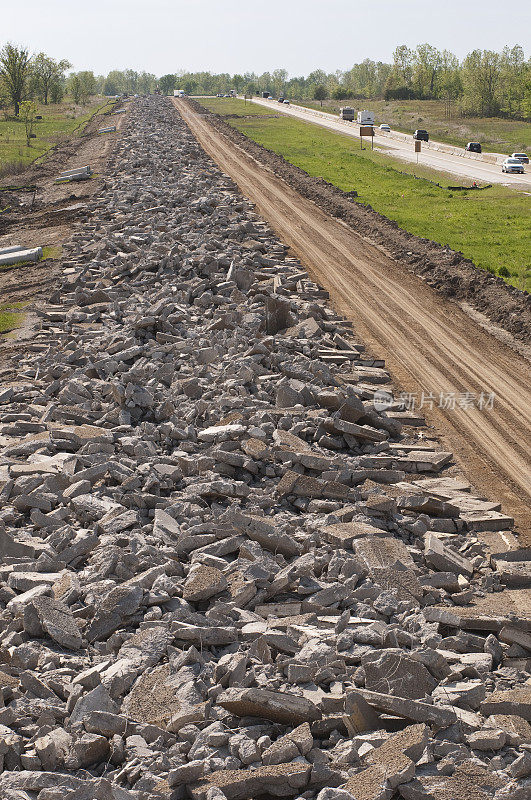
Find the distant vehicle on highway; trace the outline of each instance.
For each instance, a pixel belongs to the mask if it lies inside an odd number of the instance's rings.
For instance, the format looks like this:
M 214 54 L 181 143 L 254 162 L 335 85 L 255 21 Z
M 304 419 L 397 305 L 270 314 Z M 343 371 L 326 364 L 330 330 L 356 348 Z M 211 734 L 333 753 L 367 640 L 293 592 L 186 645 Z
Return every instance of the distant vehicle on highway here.
M 524 166 L 522 162 L 517 158 L 509 157 L 504 160 L 502 164 L 502 172 L 510 173 L 524 174 Z
M 354 121 L 356 117 L 356 112 L 354 108 L 350 107 L 341 107 L 339 115 L 341 119 L 349 121 Z
M 383 123 L 379 126 L 382 131 L 389 132 L 391 131 L 390 127 L 387 123 Z
M 359 125 L 374 125 L 375 120 L 375 116 L 373 112 L 367 110 L 358 111 L 357 117 L 357 121 Z
M 482 152 L 482 148 L 480 143 L 478 142 L 468 142 L 465 148 L 465 150 L 471 152 L 480 153 Z
M 271 98 L 271 96 L 269 92 L 265 91 L 263 92 L 262 93 L 262 97 L 266 99 Z
M 527 154 L 525 153 L 512 153 L 511 158 L 517 159 L 523 164 L 529 164 L 529 158 Z
M 284 103 L 284 99 L 283 97 L 279 97 L 278 100 L 279 103 Z
M 428 142 L 429 140 L 429 135 L 427 131 L 423 129 L 418 129 L 414 132 L 413 137 L 414 139 Z
M 288 99 L 284 99 L 284 104 L 286 105 L 290 105 L 290 101 Z

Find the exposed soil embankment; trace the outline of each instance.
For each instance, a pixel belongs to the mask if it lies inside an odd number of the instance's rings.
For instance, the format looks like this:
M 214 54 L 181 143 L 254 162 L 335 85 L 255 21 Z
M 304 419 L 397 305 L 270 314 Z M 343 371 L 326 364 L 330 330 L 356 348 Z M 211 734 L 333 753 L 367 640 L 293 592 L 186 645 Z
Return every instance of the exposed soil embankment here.
M 460 253 L 429 240 L 420 238 L 401 229 L 397 223 L 380 214 L 369 206 L 357 203 L 351 193 L 345 192 L 324 180 L 310 175 L 287 161 L 280 155 L 256 143 L 228 124 L 220 115 L 210 112 L 194 100 L 186 100 L 194 109 L 208 115 L 210 123 L 259 162 L 269 168 L 303 196 L 313 201 L 323 210 L 346 223 L 364 237 L 381 246 L 409 269 L 446 296 L 469 304 L 521 341 L 528 341 L 531 333 L 531 300 L 529 294 L 507 284 L 500 278 L 478 268 Z

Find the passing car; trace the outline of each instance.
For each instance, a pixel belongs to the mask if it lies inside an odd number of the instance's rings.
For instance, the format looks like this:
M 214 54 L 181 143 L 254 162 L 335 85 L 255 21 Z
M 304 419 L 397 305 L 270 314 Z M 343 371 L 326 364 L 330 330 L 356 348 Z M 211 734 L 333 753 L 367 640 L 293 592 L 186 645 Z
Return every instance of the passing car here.
M 423 129 L 418 129 L 414 132 L 413 137 L 414 139 L 428 142 L 429 140 L 429 135 L 427 131 Z
M 381 131 L 389 132 L 391 131 L 390 126 L 386 123 L 382 123 L 379 127 Z
M 524 165 L 519 159 L 511 157 L 507 157 L 502 164 L 502 172 L 511 173 L 524 174 Z
M 525 164 L 529 164 L 529 158 L 527 154 L 525 153 L 513 153 L 510 158 L 513 158 L 518 159 L 521 163 Z
M 284 103 L 284 99 L 283 97 L 279 97 L 278 100 L 279 103 Z
M 466 151 L 477 153 L 481 153 L 482 152 L 482 148 L 480 143 L 478 142 L 468 142 L 465 148 Z
M 286 99 L 284 99 L 284 104 L 286 105 L 290 105 L 290 101 Z

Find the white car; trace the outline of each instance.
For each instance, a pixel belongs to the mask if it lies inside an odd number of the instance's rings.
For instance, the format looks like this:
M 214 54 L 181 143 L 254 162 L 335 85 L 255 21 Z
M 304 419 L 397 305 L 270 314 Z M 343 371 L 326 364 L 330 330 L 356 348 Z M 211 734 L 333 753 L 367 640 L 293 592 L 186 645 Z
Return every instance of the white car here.
M 513 153 L 510 158 L 517 159 L 522 163 L 525 164 L 529 164 L 529 158 L 527 154 L 525 153 Z
M 509 157 L 504 160 L 502 167 L 502 172 L 509 173 L 513 173 L 524 174 L 524 167 L 522 162 L 517 158 Z
M 379 125 L 380 130 L 387 132 L 390 132 L 391 130 L 389 125 L 385 123 L 383 123 Z

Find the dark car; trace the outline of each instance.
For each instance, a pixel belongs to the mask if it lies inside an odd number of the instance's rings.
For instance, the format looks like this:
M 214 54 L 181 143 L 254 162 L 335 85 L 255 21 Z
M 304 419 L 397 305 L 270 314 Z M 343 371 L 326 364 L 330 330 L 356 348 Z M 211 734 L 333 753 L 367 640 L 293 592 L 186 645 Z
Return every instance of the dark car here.
M 422 129 L 418 129 L 414 132 L 413 137 L 414 139 L 428 142 L 429 140 L 429 135 L 427 131 Z
M 284 99 L 283 97 L 279 97 L 278 100 L 279 103 L 284 103 Z
M 468 142 L 465 148 L 466 151 L 477 153 L 481 153 L 482 152 L 482 148 L 480 143 L 478 142 Z

